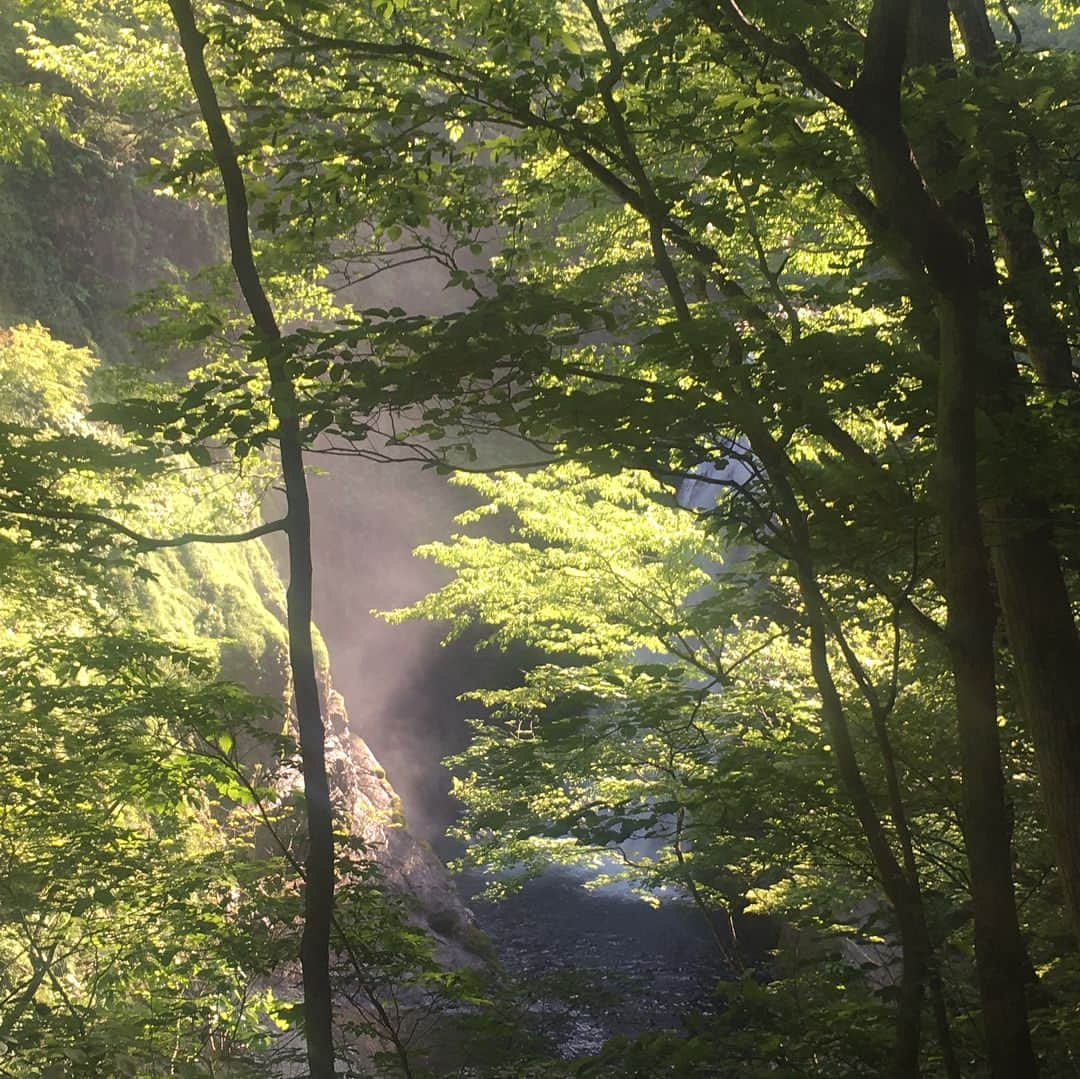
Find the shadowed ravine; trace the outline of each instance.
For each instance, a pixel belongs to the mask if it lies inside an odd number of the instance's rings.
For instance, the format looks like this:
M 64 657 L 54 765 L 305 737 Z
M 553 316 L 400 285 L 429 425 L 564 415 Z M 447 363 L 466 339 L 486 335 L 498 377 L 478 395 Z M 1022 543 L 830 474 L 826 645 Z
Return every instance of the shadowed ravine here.
M 499 903 L 469 899 L 479 926 L 488 934 L 503 964 L 525 984 L 542 986 L 546 979 L 557 985 L 561 976 L 580 979 L 592 989 L 561 1001 L 538 994 L 537 1008 L 545 1008 L 563 1057 L 593 1054 L 613 1035 L 631 1037 L 651 1028 L 680 1028 L 687 1013 L 712 1011 L 715 982 L 729 975 L 719 960 L 700 915 L 685 905 L 667 902 L 656 908 L 619 889 L 585 890 L 579 874 L 555 868 Z M 459 880 L 459 887 L 468 897 L 479 882 L 475 877 Z

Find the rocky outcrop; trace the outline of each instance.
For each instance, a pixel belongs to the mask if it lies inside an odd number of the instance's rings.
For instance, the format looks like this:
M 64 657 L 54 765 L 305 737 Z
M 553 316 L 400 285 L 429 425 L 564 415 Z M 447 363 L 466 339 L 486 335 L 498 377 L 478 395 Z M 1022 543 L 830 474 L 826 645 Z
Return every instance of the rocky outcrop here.
M 387 880 L 410 901 L 415 920 L 438 940 L 440 958 L 449 966 L 473 965 L 490 950 L 482 933 L 474 926 L 472 914 L 461 899 L 447 869 L 429 845 L 411 834 L 405 821 L 399 797 L 366 742 L 350 730 L 344 698 L 331 685 L 328 669 L 323 674 L 324 719 L 327 731 L 327 765 L 331 784 L 348 823 L 371 847 Z
M 155 580 L 140 590 L 139 602 L 160 632 L 185 639 L 202 638 L 206 647 L 217 651 L 221 676 L 282 704 L 278 716 L 287 711 L 290 692 L 284 589 L 270 550 L 261 541 L 234 546 L 192 546 L 160 552 L 152 561 Z M 415 921 L 437 938 L 441 960 L 451 966 L 472 965 L 485 950 L 485 939 L 473 926 L 471 913 L 461 900 L 444 864 L 429 846 L 410 833 L 399 797 L 367 743 L 350 728 L 345 698 L 333 688 L 330 657 L 324 642 L 317 636 L 317 663 L 326 732 L 327 766 L 333 793 L 346 829 L 364 839 L 388 882 L 407 900 Z
M 58 339 L 91 347 L 105 364 L 129 361 L 137 350 L 124 310 L 148 283 L 171 283 L 205 264 L 219 245 L 210 221 L 214 213 L 159 196 L 136 182 L 129 167 L 107 163 L 109 156 L 56 140 L 50 170 L 18 169 L 0 164 L 0 233 L 13 256 L 0 270 L 0 323 L 40 319 Z M 261 541 L 233 546 L 194 546 L 159 552 L 147 560 L 156 579 L 147 585 L 132 585 L 134 602 L 157 633 L 184 642 L 199 641 L 218 658 L 221 676 L 286 705 L 290 694 L 282 582 L 270 550 Z M 332 688 L 328 652 L 320 639 L 318 658 L 328 736 L 327 755 L 334 789 L 350 829 L 367 839 L 387 878 L 410 900 L 418 919 L 435 933 L 449 962 L 468 961 L 467 942 L 479 938 L 442 862 L 406 825 L 399 798 L 366 743 L 350 729 L 344 699 Z M 155 529 L 222 531 L 221 521 L 232 519 L 228 496 L 196 486 L 191 489 L 172 489 L 154 500 Z

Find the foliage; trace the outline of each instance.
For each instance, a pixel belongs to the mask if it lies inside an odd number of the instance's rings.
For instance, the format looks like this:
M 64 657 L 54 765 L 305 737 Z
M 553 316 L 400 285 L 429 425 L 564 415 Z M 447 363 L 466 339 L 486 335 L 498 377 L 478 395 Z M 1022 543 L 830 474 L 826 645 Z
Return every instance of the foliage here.
M 259 979 L 280 962 L 280 943 L 288 918 L 276 930 L 250 916 L 256 895 L 280 890 L 286 878 L 274 860 L 250 860 L 254 821 L 239 806 L 251 797 L 237 781 L 240 758 L 230 751 L 241 737 L 261 745 L 270 703 L 214 678 L 216 667 L 187 644 L 166 642 L 144 625 L 119 586 L 130 576 L 131 546 L 101 523 L 115 496 L 145 472 L 146 456 L 91 432 L 83 417 L 92 357 L 55 341 L 39 327 L 14 327 L 4 333 L 5 539 L 14 571 L 5 575 L 3 670 L 3 863 L 3 1071 L 10 1075 L 135 1075 L 165 1059 L 194 1075 L 215 1058 L 236 1057 L 239 1067 L 247 1050 L 266 1043 L 285 1003 Z M 272 790 L 272 773 L 264 768 L 247 781 Z
M 813 946 L 804 962 L 793 942 L 729 996 L 720 1018 L 683 1038 L 661 1035 L 611 1049 L 581 1074 L 704 1074 L 728 1050 L 737 1074 L 881 1074 L 894 1018 L 913 1073 L 980 1068 L 992 1019 L 977 1027 L 976 960 L 987 1010 L 986 948 L 1003 947 L 1015 974 L 998 978 L 1000 1020 L 1023 1012 L 1024 946 L 1045 978 L 1032 1026 L 1049 1070 L 1073 1067 L 1075 953 L 1062 919 L 1045 824 L 1056 819 L 1032 704 L 1043 685 L 1015 612 L 1050 608 L 1008 584 L 1021 545 L 1055 588 L 1066 624 L 1076 601 L 1074 363 L 1080 308 L 1076 279 L 1075 12 L 1059 2 L 992 14 L 1014 36 L 981 55 L 961 4 L 922 42 L 888 33 L 883 3 L 596 3 L 264 3 L 205 4 L 210 56 L 244 170 L 260 265 L 287 326 L 280 343 L 246 333 L 220 268 L 162 283 L 139 304 L 149 345 L 195 351 L 206 361 L 178 395 L 145 384 L 111 397 L 94 415 L 126 428 L 126 441 L 88 441 L 82 430 L 5 431 L 4 506 L 21 521 L 4 558 L 30 576 L 64 572 L 96 602 L 95 580 L 136 553 L 78 510 L 84 474 L 107 466 L 128 489 L 153 471 L 148 522 L 188 511 L 178 461 L 241 477 L 212 506 L 250 521 L 263 453 L 279 439 L 261 366 L 276 357 L 296 399 L 300 439 L 323 450 L 480 471 L 558 462 L 557 467 L 471 480 L 488 504 L 461 524 L 509 520 L 509 541 L 468 534 L 425 550 L 456 577 L 410 612 L 545 652 L 520 687 L 477 692 L 494 714 L 457 762 L 471 860 L 501 870 L 575 860 L 629 879 L 653 900 L 675 892 L 697 904 L 736 973 L 746 966 L 726 922 L 758 909 Z M 94 132 L 129 129 L 161 194 L 220 203 L 217 163 L 182 103 L 186 85 L 161 4 L 49 5 L 47 25 L 24 28 L 28 64 L 95 108 Z M 236 646 L 281 660 L 268 565 L 160 553 L 149 601 L 163 622 L 220 645 L 223 631 L 177 584 L 199 572 L 217 608 L 249 611 Z M 456 302 L 448 315 L 348 304 L 361 283 L 420 261 L 436 266 Z M 995 892 L 1021 944 L 984 928 L 984 875 L 971 839 L 985 829 L 1003 863 Z M 951 364 L 957 311 L 982 363 L 965 380 Z M 418 937 L 394 943 L 425 989 L 438 984 Z M 882 946 L 873 971 L 833 953 L 850 943 Z M 985 644 L 979 693 L 963 695 L 974 639 Z M 72 387 L 58 382 L 12 408 L 49 408 Z M 896 102 L 875 83 L 894 69 L 875 60 L 877 46 L 893 46 Z M 992 822 L 971 810 L 978 783 L 991 792 Z M 1046 326 L 1065 365 L 1047 376 Z M 976 567 L 960 573 L 958 553 L 972 536 Z M 937 1042 L 919 1033 L 923 1010 L 938 1017 Z M 981 727 L 973 739 L 965 703 L 978 698 Z M 982 607 L 961 591 L 983 574 Z M 404 975 L 391 949 L 373 967 Z M 995 601 L 1008 631 L 991 640 Z M 44 357 L 54 346 L 24 329 Z
M 873 873 L 835 777 L 804 650 L 805 631 L 790 586 L 779 572 L 766 579 L 763 556 L 727 547 L 705 519 L 677 507 L 671 490 L 641 472 L 592 477 L 578 466 L 557 466 L 528 475 L 461 479 L 488 499 L 462 523 L 486 522 L 494 513 L 508 517 L 510 540 L 461 535 L 422 550 L 456 572 L 453 581 L 412 609 L 392 616 L 448 619 L 453 631 L 476 619 L 499 645 L 522 639 L 551 657 L 528 672 L 521 687 L 472 694 L 495 711 L 491 720 L 477 722 L 471 747 L 454 761 L 468 861 L 498 871 L 501 888 L 556 861 L 592 867 L 594 886 L 627 879 L 651 902 L 693 901 L 710 924 L 718 951 L 735 976 L 756 965 L 780 1011 L 738 1011 L 759 993 L 752 978 L 724 1012 L 724 1053 L 742 1021 L 746 1043 L 760 1048 L 781 1035 L 790 1050 L 818 1056 L 822 1076 L 841 1066 L 872 1075 L 883 1043 L 871 1031 L 894 987 L 889 942 L 896 930 L 874 893 Z M 905 653 L 894 731 L 899 756 L 924 762 L 907 780 L 911 821 L 941 872 L 925 871 L 934 919 L 960 987 L 970 975 L 966 884 L 950 865 L 960 837 L 954 814 L 959 797 L 940 660 Z M 791 999 L 825 1016 L 838 1006 L 836 991 L 868 1023 L 867 1055 L 850 1038 L 829 1050 L 795 1038 L 781 1014 Z M 787 926 L 787 941 L 773 959 L 740 952 L 738 926 L 755 913 Z M 889 668 L 891 642 L 875 637 L 880 617 L 869 603 L 857 645 L 867 667 Z M 871 759 L 876 749 L 869 717 L 854 730 L 862 756 Z M 711 1035 L 703 1035 L 703 1053 L 718 1051 Z M 858 687 L 845 687 L 857 709 Z M 625 1060 L 614 1046 L 606 1059 Z M 885 780 L 871 771 L 878 793 Z
M 120 511 L 132 525 L 160 532 L 239 521 L 258 507 L 258 467 L 241 479 L 220 471 L 192 484 L 191 467 L 159 459 L 85 419 L 95 359 L 54 339 L 38 325 L 5 330 L 0 351 L 4 390 L 5 483 L 1 500 L 8 563 L 2 599 L 5 634 L 0 656 L 0 782 L 6 794 L 0 817 L 0 954 L 0 1074 L 18 1076 L 219 1075 L 258 1075 L 295 1052 L 282 1034 L 296 1021 L 289 966 L 298 946 L 300 845 L 296 817 L 297 750 L 281 716 L 287 682 L 282 588 L 267 550 L 234 546 L 210 555 L 191 547 L 162 551 L 143 565 L 133 561 L 141 543 L 108 523 Z M 355 842 L 349 860 L 340 866 L 339 927 L 353 956 L 367 949 L 362 968 L 345 964 L 343 992 L 365 991 L 366 1018 L 351 1032 L 369 1045 L 398 1037 L 396 1025 L 377 1013 L 384 998 L 425 977 L 440 999 L 457 990 L 438 983 L 428 940 L 410 925 L 411 913 L 390 894 L 367 849 Z M 261 697 L 221 678 L 223 672 L 270 695 Z M 115 392 L 126 380 L 115 368 L 103 382 Z

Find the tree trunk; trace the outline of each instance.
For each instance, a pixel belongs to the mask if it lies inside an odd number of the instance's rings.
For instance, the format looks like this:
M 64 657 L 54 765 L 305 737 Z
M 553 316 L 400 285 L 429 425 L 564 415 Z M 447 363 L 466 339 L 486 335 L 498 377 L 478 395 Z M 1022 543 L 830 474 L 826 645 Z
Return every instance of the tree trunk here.
M 908 922 L 903 936 L 909 942 L 904 951 L 904 974 L 901 986 L 901 1010 L 921 1008 L 923 984 L 929 988 L 933 1013 L 946 1074 L 951 1079 L 959 1079 L 960 1070 L 953 1046 L 938 959 L 928 923 L 920 874 L 898 766 L 889 729 L 889 716 L 895 701 L 895 686 L 890 701 L 884 701 L 848 640 L 839 619 L 827 611 L 823 600 L 820 608 L 828 615 L 828 625 L 869 708 L 885 773 L 890 817 L 901 850 L 901 862 L 907 883 L 906 896 L 897 913 Z M 900 643 L 900 609 L 894 609 L 895 658 L 898 663 Z
M 998 594 L 1021 691 L 1021 706 L 1035 745 L 1046 815 L 1074 928 L 1080 933 L 1080 641 L 1053 536 L 1050 508 L 1019 489 L 992 505 L 988 533 Z M 1066 390 L 1073 386 L 1072 360 L 1066 332 L 1053 307 L 1051 278 L 1014 154 L 996 158 L 988 168 L 987 189 L 1009 276 L 1017 325 L 1042 383 L 1053 390 Z M 1006 339 L 982 397 L 987 412 L 1008 432 L 1025 423 L 1023 396 Z M 997 48 L 982 0 L 956 0 L 954 8 L 968 53 L 981 70 L 990 70 L 997 63 Z M 992 262 L 982 271 L 993 279 Z
M 312 570 L 309 502 L 292 383 L 284 372 L 284 357 L 279 353 L 275 362 L 270 362 L 273 405 L 278 422 L 281 463 L 288 503 L 289 577 L 287 592 L 287 616 L 290 657 L 302 762 L 309 848 L 305 859 L 304 926 L 301 949 L 308 1061 L 312 1079 L 334 1076 L 334 1055 L 332 1031 L 332 1001 L 329 961 L 334 892 L 334 844 L 332 807 L 325 761 L 325 733 L 322 719 L 311 630 L 312 610 Z
M 939 378 L 937 479 L 942 527 L 948 609 L 947 642 L 953 666 L 963 777 L 964 836 L 971 872 L 977 967 L 991 1074 L 996 1079 L 1022 1079 L 1039 1074 L 1028 1027 L 1025 985 L 1026 953 L 1017 918 L 1011 868 L 1011 829 L 1005 800 L 997 725 L 993 595 L 977 500 L 976 385 L 979 356 L 975 333 L 981 307 L 977 290 L 964 304 L 941 303 L 941 348 Z
M 1020 689 L 1022 710 L 1035 746 L 1043 801 L 1074 930 L 1080 931 L 1080 646 L 1057 553 L 1053 546 L 1049 526 L 1044 516 L 1041 520 L 994 522 L 1001 533 L 991 538 L 995 578 Z
M 993 1076 L 1012 1079 L 1038 1073 L 1028 1028 L 1024 987 L 1029 969 L 1018 924 L 1011 877 L 1011 848 L 996 724 L 996 694 L 993 645 L 993 595 L 979 516 L 975 424 L 980 364 L 993 368 L 996 355 L 979 356 L 980 323 L 985 300 L 970 237 L 949 210 L 931 195 L 902 122 L 901 89 L 905 66 L 913 55 L 919 63 L 951 60 L 944 0 L 873 0 L 867 24 L 863 62 L 856 83 L 847 89 L 818 67 L 802 41 L 771 39 L 728 0 L 716 0 L 729 28 L 752 46 L 795 68 L 808 86 L 842 108 L 856 128 L 877 201 L 857 200 L 866 212 L 859 214 L 921 296 L 930 285 L 939 314 L 938 494 L 947 568 L 948 640 L 955 680 L 962 758 L 966 832 L 973 884 L 979 977 Z M 1045 614 L 1031 626 L 1016 609 L 1012 614 L 1033 645 L 1051 620 Z M 1072 722 L 1059 712 L 1048 719 L 1059 745 L 1072 738 Z M 1043 580 L 1031 583 L 1056 588 L 1055 576 L 1039 558 Z M 705 5 L 703 18 L 717 25 L 712 5 Z M 1078 675 L 1057 670 L 1064 686 Z M 946 139 L 941 147 L 947 155 L 955 149 Z
M 993 593 L 979 513 L 976 424 L 980 369 L 995 362 L 994 355 L 979 356 L 985 310 L 978 254 L 949 211 L 930 194 L 901 121 L 900 84 L 912 19 L 918 13 L 929 22 L 919 44 L 925 51 L 938 43 L 943 4 L 921 4 L 917 12 L 910 0 L 876 0 L 868 34 L 865 65 L 847 108 L 863 146 L 878 205 L 904 246 L 897 261 L 904 267 L 917 259 L 936 294 L 939 326 L 938 356 L 937 479 L 948 611 L 947 642 L 954 676 L 961 757 L 966 846 L 971 870 L 978 976 L 991 1074 L 997 1079 L 1022 1079 L 1039 1074 L 1028 1025 L 1025 989 L 1029 967 L 1017 916 L 1011 869 L 1011 829 L 1005 802 L 997 724 Z M 948 144 L 936 149 L 948 156 Z M 960 212 L 971 211 L 966 199 Z
M 1010 151 L 995 154 L 986 172 L 986 188 L 1007 269 L 1016 322 L 1043 385 L 1053 389 L 1068 389 L 1073 385 L 1072 359 L 1065 329 L 1054 310 L 1052 279 L 1035 226 L 1034 215 L 1027 200 L 1016 154 Z M 953 8 L 967 52 L 980 72 L 992 71 L 998 60 L 998 50 L 983 0 L 954 0 Z M 985 124 L 979 135 L 985 137 Z
M 791 548 L 789 555 L 794 568 L 810 634 L 811 671 L 822 701 L 822 714 L 831 743 L 841 786 L 853 808 L 871 852 L 878 879 L 894 911 L 903 960 L 896 1019 L 896 1032 L 890 1075 L 895 1079 L 916 1079 L 921 1075 L 920 1058 L 923 1002 L 932 960 L 929 936 L 917 874 L 909 876 L 896 857 L 859 766 L 843 702 L 832 673 L 828 652 L 830 620 L 814 566 L 809 526 L 788 480 L 791 463 L 762 423 L 748 424 L 750 444 L 768 471 L 788 526 Z M 834 629 L 834 634 L 843 646 L 842 635 Z M 901 803 L 898 815 L 906 824 Z
M 308 835 L 304 895 L 304 927 L 301 946 L 304 998 L 304 1027 L 310 1079 L 334 1079 L 334 1056 L 329 951 L 334 889 L 334 848 L 332 810 L 325 761 L 325 737 L 318 690 L 311 630 L 312 580 L 309 500 L 304 470 L 297 397 L 286 367 L 287 354 L 273 310 L 264 290 L 251 247 L 246 189 L 234 146 L 205 63 L 206 38 L 196 26 L 190 0 L 169 0 L 180 38 L 192 86 L 195 91 L 225 189 L 232 264 L 255 328 L 264 346 L 287 502 L 286 531 L 288 538 L 289 581 L 287 592 L 287 621 L 290 659 L 301 753 Z
M 870 848 L 880 882 L 894 909 L 903 958 L 903 963 L 896 1021 L 896 1037 L 890 1074 L 897 1079 L 919 1076 L 922 1009 L 929 966 L 928 939 L 916 883 L 908 879 L 895 856 L 863 778 L 856 756 L 842 702 L 831 672 L 827 652 L 827 626 L 817 582 L 808 564 L 797 557 L 797 571 L 811 636 L 811 662 L 814 679 L 822 699 L 822 713 L 832 745 L 842 786 L 854 809 Z

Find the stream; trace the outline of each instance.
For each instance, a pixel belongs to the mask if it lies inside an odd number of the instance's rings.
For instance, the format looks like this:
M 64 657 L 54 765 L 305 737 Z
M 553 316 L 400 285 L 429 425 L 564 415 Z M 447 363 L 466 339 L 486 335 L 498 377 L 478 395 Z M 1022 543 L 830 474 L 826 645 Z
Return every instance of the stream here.
M 535 988 L 535 998 L 530 1008 L 556 1042 L 561 1056 L 566 1059 L 594 1054 L 613 1036 L 635 1037 L 651 1029 L 680 1028 L 684 1014 L 712 1011 L 713 990 L 719 980 L 731 976 L 721 961 L 701 915 L 689 905 L 666 897 L 657 908 L 619 886 L 586 890 L 581 873 L 555 867 L 500 902 L 485 901 L 476 896 L 484 882 L 477 874 L 459 877 L 459 886 L 475 916 L 477 925 L 488 935 L 503 967 L 525 985 Z

